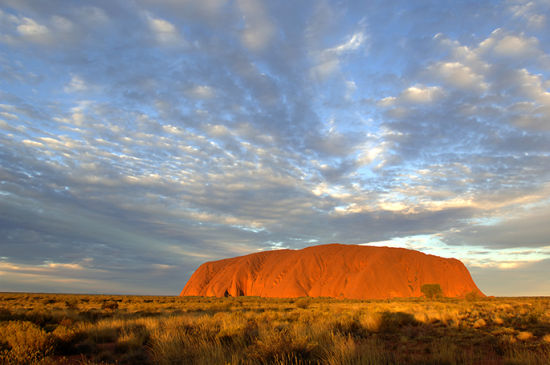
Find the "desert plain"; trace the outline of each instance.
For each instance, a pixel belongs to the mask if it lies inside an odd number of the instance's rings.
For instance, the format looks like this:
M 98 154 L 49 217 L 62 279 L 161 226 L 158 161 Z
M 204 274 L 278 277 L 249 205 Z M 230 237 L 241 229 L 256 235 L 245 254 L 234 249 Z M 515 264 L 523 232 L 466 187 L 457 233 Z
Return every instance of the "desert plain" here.
M 550 364 L 550 297 L 503 298 L 469 296 L 465 298 L 421 298 L 378 300 L 359 300 L 320 298 L 199 297 L 88 295 L 13 293 L 0 293 L 0 363 L 5 364 L 534 364 Z

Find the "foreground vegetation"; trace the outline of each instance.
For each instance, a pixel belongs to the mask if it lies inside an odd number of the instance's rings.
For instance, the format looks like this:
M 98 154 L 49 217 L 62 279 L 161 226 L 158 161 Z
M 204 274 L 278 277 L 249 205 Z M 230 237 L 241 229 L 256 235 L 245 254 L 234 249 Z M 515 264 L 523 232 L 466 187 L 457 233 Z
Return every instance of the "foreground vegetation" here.
M 295 299 L 268 299 L 249 297 L 227 298 L 198 298 L 0 293 L 0 364 L 11 364 L 290 364 L 550 364 L 550 298 L 495 298 L 460 300 L 445 299 L 433 300 L 420 299 L 381 301 L 365 301 L 301 298 Z

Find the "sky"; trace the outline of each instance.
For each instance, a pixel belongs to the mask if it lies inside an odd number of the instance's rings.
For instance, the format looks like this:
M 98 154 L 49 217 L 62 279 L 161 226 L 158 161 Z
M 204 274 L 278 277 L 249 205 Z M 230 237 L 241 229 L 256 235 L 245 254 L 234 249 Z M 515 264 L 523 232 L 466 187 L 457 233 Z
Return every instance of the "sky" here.
M 67 1 L 0 0 L 0 291 L 11 291 L 177 295 L 200 263 L 272 249 L 298 248 L 331 242 L 403 247 L 463 261 L 484 294 L 497 296 L 550 295 L 550 1 L 371 1 L 149 0 Z

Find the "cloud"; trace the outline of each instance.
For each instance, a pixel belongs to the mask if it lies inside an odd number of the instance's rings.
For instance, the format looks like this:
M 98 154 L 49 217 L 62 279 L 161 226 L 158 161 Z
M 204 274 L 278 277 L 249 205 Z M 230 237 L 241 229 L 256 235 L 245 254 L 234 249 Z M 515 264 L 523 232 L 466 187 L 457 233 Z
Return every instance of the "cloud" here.
M 549 234 L 550 230 L 544 223 L 550 218 L 550 208 L 546 205 L 544 208 L 534 209 L 526 213 L 515 216 L 511 213 L 496 224 L 484 225 L 473 225 L 445 234 L 446 242 L 453 244 L 459 244 L 462 242 L 467 242 L 472 245 L 477 245 L 494 248 L 527 247 L 543 247 L 550 246 Z
M 42 147 L 43 145 L 42 143 L 35 141 L 26 139 L 22 141 L 25 145 L 37 147 Z
M 80 92 L 85 91 L 89 88 L 87 84 L 80 76 L 76 75 L 73 74 L 69 83 L 65 86 L 64 91 L 68 93 L 75 92 Z
M 470 270 L 478 286 L 483 289 L 487 295 L 504 296 L 536 296 L 540 293 L 547 292 L 550 288 L 550 281 L 546 279 L 549 275 L 550 259 L 546 259 L 537 262 L 527 263 L 517 268 L 471 268 Z M 499 283 L 507 283 L 503 286 Z
M 168 45 L 181 44 L 183 40 L 180 34 L 177 29 L 173 24 L 168 21 L 164 19 L 154 17 L 148 13 L 147 18 L 148 25 L 158 43 Z
M 32 19 L 27 17 L 22 17 L 20 21 L 16 28 L 19 34 L 20 34 L 25 38 L 31 41 L 39 43 L 46 43 L 50 41 L 50 31 L 46 26 L 39 24 Z
M 211 87 L 207 85 L 197 85 L 189 89 L 187 93 L 192 97 L 200 99 L 209 99 L 213 97 L 214 97 L 215 93 L 214 89 Z
M 267 15 L 262 2 L 255 0 L 238 0 L 237 4 L 242 13 L 245 24 L 245 28 L 242 32 L 241 38 L 244 45 L 249 49 L 253 51 L 258 51 L 266 47 L 276 32 L 275 28 Z
M 437 99 L 442 92 L 441 88 L 436 86 L 425 87 L 421 85 L 416 85 L 408 88 L 403 91 L 400 96 L 400 99 L 406 102 L 417 103 L 429 103 Z
M 364 46 L 368 37 L 362 32 L 358 32 L 348 36 L 348 39 L 337 45 L 319 51 L 315 51 L 314 54 L 315 65 L 311 68 L 311 76 L 323 79 L 331 75 L 340 70 L 341 58 L 345 56 L 346 54 L 357 51 Z
M 344 53 L 357 50 L 364 44 L 367 39 L 366 35 L 362 32 L 358 32 L 351 35 L 348 40 L 334 47 L 327 49 L 323 52 L 328 53 L 342 54 Z
M 0 117 L 4 118 L 5 119 L 12 120 L 16 120 L 20 118 L 16 115 L 8 112 L 2 111 L 4 112 L 0 112 Z
M 368 25 L 365 18 L 360 19 L 342 26 L 345 16 L 345 8 L 336 6 L 328 2 L 315 2 L 313 11 L 305 29 L 305 44 L 307 48 L 307 54 L 309 61 L 309 75 L 314 81 L 325 82 L 335 76 L 339 78 L 344 88 L 349 78 L 340 73 L 342 68 L 351 58 L 365 56 L 370 46 L 370 38 L 367 31 Z
M 482 91 L 487 90 L 488 86 L 484 79 L 483 75 L 477 74 L 469 67 L 464 65 L 459 62 L 440 62 L 436 64 L 429 66 L 427 72 L 442 81 L 451 86 L 462 89 L 476 91 Z
M 206 0 L 198 2 L 193 0 L 140 0 L 139 3 L 146 7 L 157 6 L 172 14 L 178 13 L 182 16 L 187 16 L 191 19 L 194 19 L 200 22 L 201 21 L 216 19 L 221 14 L 226 3 L 224 0 Z
M 71 43 L 77 40 L 81 34 L 81 29 L 71 20 L 66 17 L 55 14 L 49 17 L 42 16 L 38 19 L 27 16 L 8 14 L 1 12 L 0 17 L 6 20 L 4 27 L 5 33 L 2 38 L 6 43 L 14 45 L 21 43 L 28 43 L 46 47 L 58 47 L 62 45 L 58 42 Z
M 512 3 L 509 7 L 510 12 L 512 13 L 514 17 L 519 18 L 527 22 L 528 27 L 541 28 L 545 25 L 546 21 L 546 17 L 544 11 L 544 2 L 530 1 L 517 1 Z M 538 8 L 542 5 L 542 9 Z
M 538 41 L 535 37 L 526 38 L 508 35 L 498 41 L 494 47 L 494 51 L 498 54 L 513 57 L 531 55 L 537 52 L 538 45 Z
M 540 53 L 538 39 L 534 37 L 527 38 L 520 35 L 505 34 L 502 30 L 498 29 L 492 32 L 490 37 L 481 42 L 479 46 L 479 52 L 485 52 L 492 51 L 495 55 L 499 56 L 515 58 L 524 58 L 536 56 Z
M 18 39 L 39 44 L 46 44 L 51 42 L 52 38 L 50 29 L 46 26 L 29 17 L 19 16 L 5 12 L 0 9 L 0 20 L 2 20 L 1 30 L 3 31 L 2 37 L 0 39 L 4 42 L 10 44 L 14 44 L 18 42 Z
M 293 4 L 252 1 L 150 1 L 97 3 L 93 7 L 63 2 L 6 1 L 1 9 L 0 134 L 0 221 L 1 249 L 4 262 L 23 269 L 9 271 L 10 288 L 58 287 L 64 290 L 146 291 L 153 287 L 164 293 L 177 293 L 192 272 L 201 262 L 278 247 L 300 248 L 311 243 L 393 241 L 426 234 L 446 253 L 457 252 L 471 241 L 469 249 L 490 251 L 468 262 L 480 270 L 527 270 L 538 256 L 503 254 L 504 250 L 526 245 L 532 250 L 544 249 L 545 185 L 549 177 L 548 93 L 547 36 L 520 14 L 534 13 L 540 7 L 512 11 L 509 4 L 481 3 L 474 17 L 463 4 L 442 4 L 428 9 L 409 4 L 302 2 Z M 63 282 L 63 273 L 78 272 L 74 282 Z

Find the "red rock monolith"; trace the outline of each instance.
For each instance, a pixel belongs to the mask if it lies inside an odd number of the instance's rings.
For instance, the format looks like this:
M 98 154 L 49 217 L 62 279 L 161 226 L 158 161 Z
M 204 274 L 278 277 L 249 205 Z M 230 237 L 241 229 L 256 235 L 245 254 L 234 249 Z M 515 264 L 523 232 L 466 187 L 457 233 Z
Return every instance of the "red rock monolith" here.
M 439 284 L 445 297 L 461 297 L 471 292 L 485 296 L 477 287 L 463 263 L 456 259 L 439 257 L 408 249 L 399 248 L 335 244 L 329 244 L 304 248 L 300 250 L 279 250 L 259 252 L 248 255 L 204 263 L 193 274 L 179 296 L 217 296 L 304 297 L 325 297 L 363 299 L 382 299 L 400 297 L 419 297 L 424 295 L 421 291 L 422 284 Z

